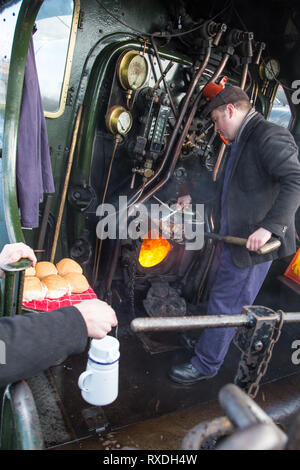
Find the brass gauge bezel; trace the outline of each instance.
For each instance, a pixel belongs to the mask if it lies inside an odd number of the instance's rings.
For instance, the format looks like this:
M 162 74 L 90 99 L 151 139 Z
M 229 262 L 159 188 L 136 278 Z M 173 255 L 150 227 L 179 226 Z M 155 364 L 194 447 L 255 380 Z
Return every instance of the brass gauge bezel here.
M 143 86 L 147 80 L 148 76 L 149 68 L 148 62 L 145 56 L 141 55 L 138 51 L 130 50 L 126 51 L 120 56 L 117 68 L 117 73 L 119 81 L 123 89 L 128 90 L 137 90 Z M 143 74 L 142 81 L 136 85 L 131 81 L 131 77 L 132 69 L 138 59 L 140 70 L 139 74 Z
M 131 113 L 125 108 L 119 105 L 113 105 L 108 112 L 106 119 L 106 124 L 107 128 L 111 133 L 116 134 L 126 135 L 130 130 L 132 126 L 133 119 Z M 125 113 L 129 119 L 129 124 L 124 127 L 125 128 L 120 127 L 121 122 L 120 117 Z
M 261 79 L 270 81 L 275 80 L 278 76 L 280 72 L 280 62 L 276 59 L 272 58 L 268 58 L 268 59 L 261 63 L 259 67 L 259 74 Z M 275 62 L 276 64 L 277 73 L 274 73 L 272 69 L 269 74 L 268 67 L 270 67 L 270 62 Z

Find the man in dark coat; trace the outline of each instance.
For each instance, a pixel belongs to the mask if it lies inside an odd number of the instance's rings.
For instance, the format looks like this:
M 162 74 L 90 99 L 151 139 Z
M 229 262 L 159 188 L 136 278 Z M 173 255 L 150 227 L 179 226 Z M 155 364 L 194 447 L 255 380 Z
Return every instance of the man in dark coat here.
M 210 114 L 215 130 L 232 144 L 225 172 L 220 204 L 220 234 L 247 238 L 246 248 L 222 243 L 218 243 L 209 281 L 209 298 L 207 314 L 240 314 L 244 305 L 253 304 L 273 260 L 293 254 L 296 250 L 294 216 L 300 202 L 300 166 L 298 158 L 298 149 L 290 132 L 284 128 L 267 121 L 251 107 L 247 94 L 238 87 L 229 85 L 216 94 L 206 107 L 206 114 Z M 175 365 L 171 369 L 169 373 L 170 378 L 177 383 L 192 384 L 216 375 L 224 360 L 235 332 L 235 328 L 205 329 L 197 341 L 191 361 Z M 279 249 L 266 255 L 259 255 L 255 252 L 272 237 L 278 237 L 282 243 Z

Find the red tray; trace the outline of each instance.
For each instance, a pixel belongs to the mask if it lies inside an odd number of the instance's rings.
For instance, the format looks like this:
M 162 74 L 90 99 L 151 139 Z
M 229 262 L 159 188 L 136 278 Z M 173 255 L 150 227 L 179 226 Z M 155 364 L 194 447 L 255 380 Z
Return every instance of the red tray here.
M 66 295 L 57 299 L 50 299 L 46 298 L 41 301 L 37 301 L 23 302 L 23 306 L 29 309 L 41 311 L 50 311 L 64 307 L 74 305 L 84 300 L 97 299 L 97 296 L 91 287 L 86 291 L 82 293 L 76 294 Z

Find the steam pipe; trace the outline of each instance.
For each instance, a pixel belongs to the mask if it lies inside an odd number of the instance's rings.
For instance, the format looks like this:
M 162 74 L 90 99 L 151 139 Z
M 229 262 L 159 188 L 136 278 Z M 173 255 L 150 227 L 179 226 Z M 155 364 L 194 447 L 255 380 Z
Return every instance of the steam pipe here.
M 194 103 L 186 123 L 174 150 L 174 155 L 166 175 L 159 183 L 146 194 L 140 198 L 138 202 L 143 203 L 165 184 L 169 180 L 172 175 L 179 157 L 181 150 L 182 146 L 195 115 L 198 108 L 202 92 L 200 92 L 197 97 Z M 232 48 L 229 47 L 214 74 L 208 83 L 213 83 L 217 80 L 224 69 L 230 56 L 232 52 Z M 171 149 L 171 145 L 169 143 L 168 149 Z M 157 171 L 160 172 L 162 168 Z M 201 68 L 203 68 L 203 63 Z M 175 131 L 176 125 L 174 129 Z M 172 135 L 174 135 L 174 131 Z M 163 163 L 165 163 L 165 159 Z
M 180 129 L 181 125 L 189 104 L 191 98 L 195 90 L 196 86 L 204 71 L 208 63 L 211 53 L 212 42 L 210 38 L 208 41 L 208 46 L 206 55 L 203 61 L 201 66 L 192 81 L 188 90 L 186 94 L 178 117 L 171 135 L 170 140 L 161 164 L 156 172 L 145 184 L 145 189 L 160 175 L 163 170 L 165 166 L 172 149 L 174 143 Z M 139 191 L 139 189 L 136 194 L 132 196 L 131 200 L 129 202 L 129 206 Z

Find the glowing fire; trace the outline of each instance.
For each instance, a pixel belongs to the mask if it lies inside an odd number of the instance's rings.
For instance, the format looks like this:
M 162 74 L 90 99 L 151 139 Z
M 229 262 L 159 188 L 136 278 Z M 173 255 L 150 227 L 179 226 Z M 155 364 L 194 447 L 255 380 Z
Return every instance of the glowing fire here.
M 158 238 L 154 239 L 144 239 L 141 248 L 139 256 L 139 263 L 144 267 L 152 267 L 158 264 L 166 257 L 168 253 L 171 249 L 171 245 L 166 239 L 162 238 Z

